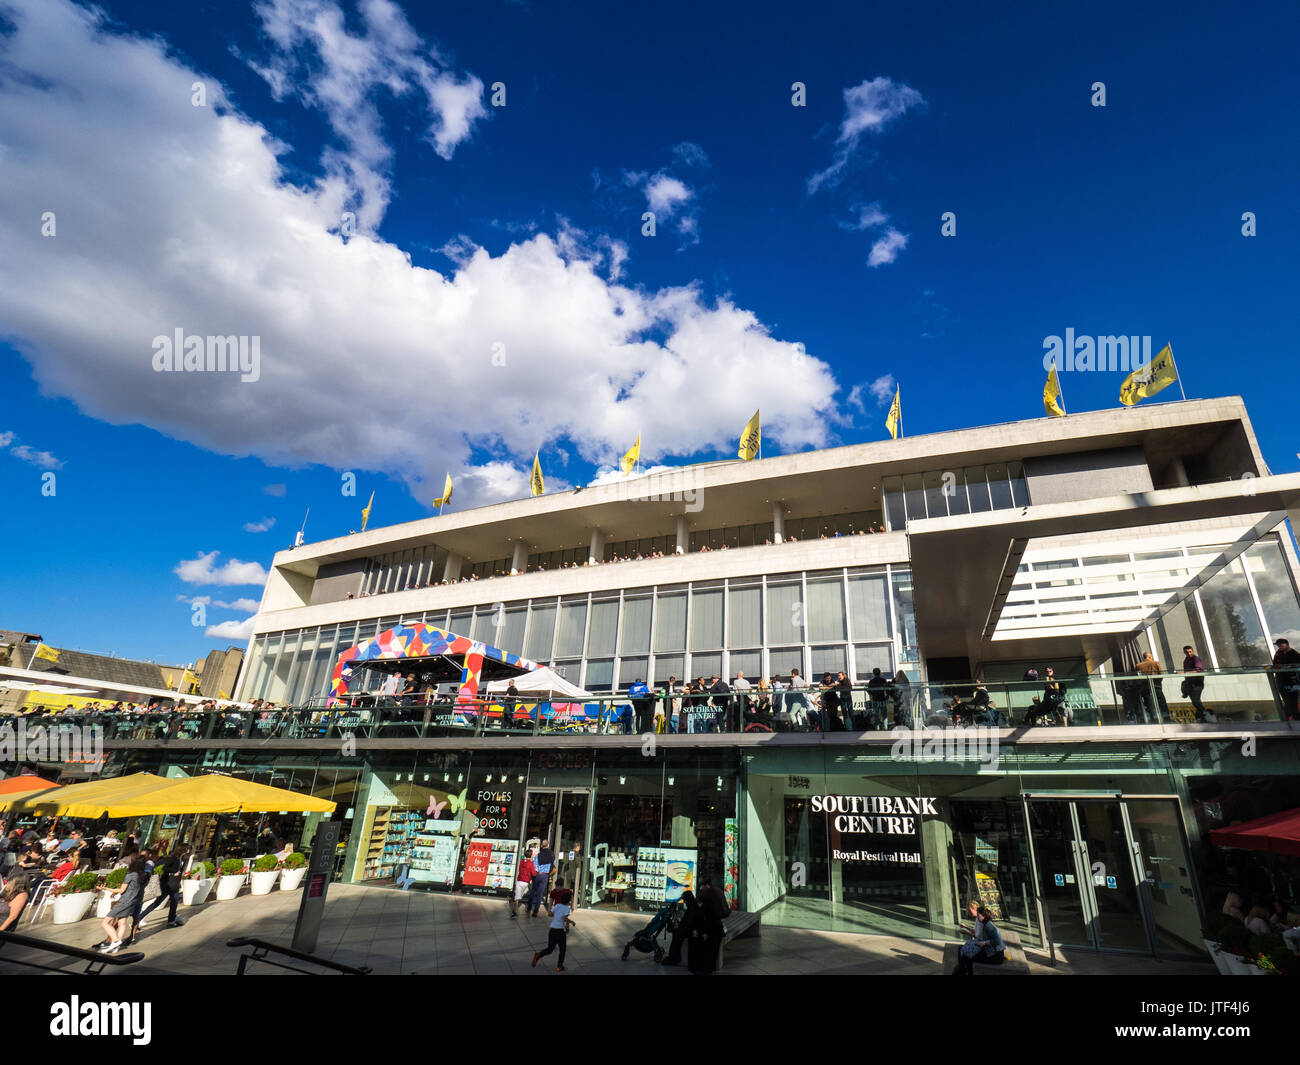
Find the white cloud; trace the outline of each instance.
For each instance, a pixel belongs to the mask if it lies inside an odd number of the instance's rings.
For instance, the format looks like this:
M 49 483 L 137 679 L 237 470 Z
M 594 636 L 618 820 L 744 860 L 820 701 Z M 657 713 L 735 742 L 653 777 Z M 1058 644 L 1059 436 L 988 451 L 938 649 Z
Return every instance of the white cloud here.
M 0 130 L 0 185 L 11 208 L 0 215 L 0 318 L 44 394 L 72 399 L 84 413 L 116 424 L 140 423 L 209 450 L 295 468 L 310 463 L 395 474 L 422 500 L 437 495 L 450 465 L 461 507 L 524 495 L 534 449 L 563 446 L 592 463 L 626 447 L 627 426 L 643 428 L 646 460 L 713 450 L 734 454 L 736 433 L 757 406 L 762 407 L 767 443 L 791 450 L 827 444 L 837 385 L 828 365 L 773 336 L 755 314 L 726 298 L 707 303 L 694 284 L 655 290 L 618 284 L 627 248 L 603 235 L 588 237 L 568 228 L 523 238 L 495 256 L 478 247 L 451 273 L 416 267 L 402 248 L 363 233 L 344 242 L 335 231 L 346 192 L 336 181 L 305 189 L 289 184 L 266 130 L 229 109 L 191 107 L 191 83 L 202 78 L 156 40 L 122 37 L 105 28 L 100 15 L 60 0 L 17 0 L 14 32 L 0 38 Z M 155 373 L 151 340 L 179 328 L 191 334 L 260 336 L 261 376 L 255 383 L 216 373 Z M 433 405 L 421 389 L 392 389 L 415 368 L 424 379 L 454 381 L 459 395 L 492 396 L 490 421 L 475 404 Z M 48 208 L 68 212 L 54 241 L 26 222 Z M 699 417 L 700 396 L 709 396 L 709 417 Z
M 244 531 L 252 533 L 259 533 L 269 531 L 275 524 L 277 520 L 273 517 L 269 517 L 256 522 L 250 522 L 244 523 L 243 527 Z
M 286 485 L 282 484 L 269 484 L 263 487 L 263 492 L 270 496 L 281 498 L 285 496 L 287 491 Z
M 218 602 L 214 604 L 218 607 L 246 613 L 259 611 L 260 601 L 249 598 L 239 598 L 229 602 Z
M 853 222 L 839 222 L 840 228 L 852 231 L 861 231 L 883 225 L 888 222 L 888 215 L 882 211 L 878 202 L 868 204 L 856 204 L 851 208 L 857 216 Z
M 868 260 L 868 265 L 874 268 L 886 264 L 893 263 L 902 249 L 907 245 L 908 237 L 891 227 L 887 232 L 873 243 Z
M 844 90 L 845 112 L 837 139 L 832 165 L 808 178 L 807 191 L 811 195 L 824 185 L 834 186 L 842 179 L 844 171 L 865 133 L 877 133 L 911 109 L 922 107 L 925 102 L 921 94 L 905 84 L 896 83 L 887 77 L 881 76 Z
M 622 482 L 628 478 L 620 466 L 601 465 L 596 471 L 591 480 L 587 482 L 587 487 L 593 487 L 606 484 Z M 645 476 L 667 472 L 682 468 L 666 465 L 654 465 L 643 468 L 637 476 Z
M 655 214 L 656 227 L 675 219 L 677 231 L 684 238 L 682 248 L 699 243 L 699 198 L 697 190 L 667 167 L 652 173 L 645 171 L 623 171 L 623 184 L 644 194 L 647 209 Z M 708 157 L 702 148 L 690 142 L 682 142 L 674 147 L 673 152 L 676 162 L 672 169 L 687 170 L 701 170 L 711 165 Z
M 875 399 L 878 406 L 882 406 L 886 403 L 891 402 L 894 395 L 897 382 L 893 374 L 887 374 L 877 378 L 870 383 L 868 390 Z
M 329 148 L 324 157 L 330 179 L 347 182 L 358 202 L 357 218 L 365 230 L 372 232 L 382 218 L 389 196 L 387 173 L 392 153 L 384 139 L 376 97 L 381 89 L 404 103 L 423 95 L 422 116 L 427 125 L 426 135 L 438 156 L 450 160 L 456 147 L 472 135 L 474 124 L 487 113 L 482 100 L 483 82 L 472 75 L 458 75 L 444 68 L 442 57 L 414 31 L 402 10 L 390 0 L 361 0 L 358 13 L 362 34 L 350 32 L 345 13 L 336 0 L 264 0 L 254 6 L 272 51 L 268 61 L 246 60 L 265 79 L 278 99 L 292 94 L 323 111 L 335 133 L 347 146 L 345 153 Z
M 208 585 L 264 585 L 268 575 L 260 563 L 231 559 L 218 568 L 213 564 L 220 552 L 215 550 L 205 553 L 200 551 L 195 559 L 182 561 L 172 571 L 187 584 Z
M 37 451 L 26 445 L 19 445 L 11 449 L 11 454 L 23 461 L 47 470 L 62 468 L 63 462 L 47 451 Z
M 664 174 L 658 174 L 646 181 L 644 189 L 649 209 L 664 218 L 671 217 L 678 207 L 692 199 L 694 193 L 680 180 Z
M 208 627 L 205 631 L 205 636 L 215 638 L 237 641 L 248 641 L 252 635 L 255 616 L 241 621 L 230 620 Z
M 15 439 L 16 435 L 15 433 L 10 431 L 11 432 L 0 432 L 0 448 L 4 447 L 8 447 L 11 442 Z

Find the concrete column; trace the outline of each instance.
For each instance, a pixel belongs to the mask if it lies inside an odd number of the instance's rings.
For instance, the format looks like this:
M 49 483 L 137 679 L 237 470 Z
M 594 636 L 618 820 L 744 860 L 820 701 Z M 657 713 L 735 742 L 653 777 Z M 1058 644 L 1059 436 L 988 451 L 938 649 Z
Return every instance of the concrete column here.
M 514 575 L 525 572 L 527 563 L 527 544 L 521 540 L 514 544 L 511 568 L 511 574 Z
M 589 555 L 589 564 L 596 564 L 603 561 L 603 557 L 605 542 L 605 537 L 601 530 L 593 528 L 591 536 Z
M 1191 485 L 1181 456 L 1175 455 L 1172 460 L 1171 467 L 1174 477 L 1176 486 L 1181 487 L 1187 487 Z
M 676 520 L 676 553 L 680 555 L 688 552 L 689 546 L 689 535 L 687 521 L 685 516 L 678 516 Z
M 449 581 L 455 581 L 459 579 L 463 562 L 463 557 L 458 554 L 453 552 L 449 552 L 444 568 L 443 579 Z
M 784 532 L 783 523 L 783 510 L 782 505 L 778 502 L 773 502 L 772 507 L 773 533 L 773 542 L 779 544 L 783 542 L 783 536 Z

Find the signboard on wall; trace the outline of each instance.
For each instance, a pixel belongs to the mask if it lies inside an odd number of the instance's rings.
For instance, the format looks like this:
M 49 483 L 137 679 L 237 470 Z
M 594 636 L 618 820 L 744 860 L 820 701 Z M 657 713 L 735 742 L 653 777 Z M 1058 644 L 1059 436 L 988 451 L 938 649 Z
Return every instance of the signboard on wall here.
M 465 868 L 462 878 L 463 886 L 512 890 L 516 877 L 518 840 L 477 839 L 471 841 L 467 847 Z
M 485 787 L 476 789 L 476 798 L 478 806 L 476 813 L 477 829 L 491 835 L 501 835 L 509 833 L 511 827 L 510 818 L 512 802 L 512 791 L 496 791 Z
M 920 865 L 923 857 L 918 845 L 921 825 L 925 819 L 939 816 L 935 797 L 815 795 L 811 800 L 812 813 L 825 813 L 828 818 L 832 860 L 844 862 Z
M 460 846 L 459 821 L 427 819 L 422 829 L 417 831 L 412 840 L 412 849 L 408 876 L 415 882 L 440 884 L 450 886 L 454 883 Z

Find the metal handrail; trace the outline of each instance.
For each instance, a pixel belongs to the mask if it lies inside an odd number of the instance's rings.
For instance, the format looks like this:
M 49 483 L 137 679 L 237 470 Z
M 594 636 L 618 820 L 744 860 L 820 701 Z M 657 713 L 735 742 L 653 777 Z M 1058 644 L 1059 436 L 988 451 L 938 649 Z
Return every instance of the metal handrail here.
M 93 950 L 62 944 L 12 932 L 0 932 L 0 949 L 8 942 L 16 946 L 45 951 L 88 962 L 83 975 L 99 975 L 106 965 L 122 966 L 135 963 L 146 957 L 143 952 L 104 954 Z M 66 970 L 57 967 L 19 959 L 5 958 L 9 963 L 51 972 L 66 973 Z
M 276 967 L 309 975 L 326 975 L 321 973 L 316 973 L 272 959 L 268 955 L 272 953 L 281 954 L 296 960 L 334 970 L 344 975 L 366 975 L 374 971 L 368 966 L 350 966 L 277 944 L 259 938 L 247 937 L 238 937 L 227 942 L 227 947 L 233 948 L 252 947 L 252 954 L 241 954 L 236 975 L 244 975 L 248 961 L 261 961 Z

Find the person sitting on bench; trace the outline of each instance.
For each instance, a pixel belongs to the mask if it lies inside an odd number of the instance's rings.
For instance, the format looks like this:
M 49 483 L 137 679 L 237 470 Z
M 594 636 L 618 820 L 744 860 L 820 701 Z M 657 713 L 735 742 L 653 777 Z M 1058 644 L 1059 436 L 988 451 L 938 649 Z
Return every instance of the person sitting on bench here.
M 962 931 L 970 935 L 970 939 L 959 948 L 958 963 L 953 975 L 974 975 L 973 964 L 1002 964 L 1005 960 L 1005 947 L 1002 937 L 993 923 L 992 913 L 979 900 L 970 900 L 967 909 L 973 921 L 973 927 L 961 926 Z

